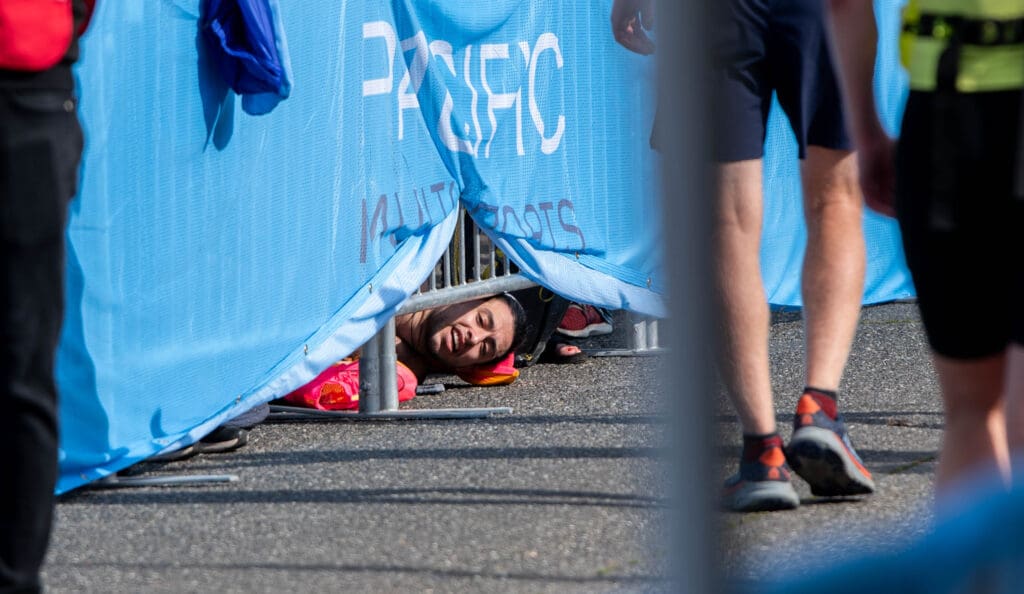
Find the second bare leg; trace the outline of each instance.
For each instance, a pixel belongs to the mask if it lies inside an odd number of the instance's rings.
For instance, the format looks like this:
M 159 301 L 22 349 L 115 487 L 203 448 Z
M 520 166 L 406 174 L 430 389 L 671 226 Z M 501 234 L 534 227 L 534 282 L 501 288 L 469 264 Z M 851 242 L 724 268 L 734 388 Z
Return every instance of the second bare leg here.
M 811 146 L 802 165 L 805 213 L 808 232 L 807 248 L 803 264 L 802 293 L 804 304 L 806 385 L 828 390 L 838 389 L 856 330 L 863 294 L 865 267 L 865 247 L 862 228 L 862 200 L 858 184 L 855 156 L 852 152 L 827 149 Z

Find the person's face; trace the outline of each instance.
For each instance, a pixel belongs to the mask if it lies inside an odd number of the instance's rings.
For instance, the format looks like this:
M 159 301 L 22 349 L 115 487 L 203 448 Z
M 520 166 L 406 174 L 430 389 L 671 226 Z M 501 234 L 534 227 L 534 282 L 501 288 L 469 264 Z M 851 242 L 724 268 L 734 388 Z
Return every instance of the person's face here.
M 435 358 L 452 368 L 466 367 L 492 361 L 509 350 L 513 340 L 515 326 L 513 314 L 508 304 L 503 298 L 495 297 L 439 307 L 431 311 L 428 321 L 427 349 Z

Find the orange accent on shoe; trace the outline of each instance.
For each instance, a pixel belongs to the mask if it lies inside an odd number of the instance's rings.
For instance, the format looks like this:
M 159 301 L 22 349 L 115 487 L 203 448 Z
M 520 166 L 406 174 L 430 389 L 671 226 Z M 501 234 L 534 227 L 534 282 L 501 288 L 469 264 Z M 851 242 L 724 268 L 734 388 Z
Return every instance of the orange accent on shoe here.
M 346 387 L 339 383 L 333 382 L 326 382 L 321 387 L 318 404 L 326 410 L 340 409 L 351 405 L 352 402 L 358 402 L 358 393 L 352 395 Z
M 767 477 L 772 480 L 778 480 L 781 478 L 780 471 L 778 467 L 771 467 L 767 473 Z
M 813 417 L 810 415 L 806 414 L 801 416 L 800 421 L 801 425 L 808 425 L 813 424 Z
M 810 396 L 805 394 L 799 399 L 796 412 L 801 415 L 812 415 L 822 409 L 817 402 Z
M 837 418 L 838 413 L 836 401 L 834 397 L 820 390 L 812 388 L 808 388 L 804 393 L 805 396 L 810 396 L 821 408 L 825 415 L 834 420 Z
M 785 462 L 785 455 L 782 449 L 777 447 L 773 447 L 764 451 L 759 458 L 760 461 L 767 466 L 772 467 L 781 467 Z
M 860 471 L 864 473 L 868 478 L 872 478 L 871 473 L 860 463 L 855 455 L 846 447 L 844 443 L 840 439 L 840 444 L 849 454 L 850 459 Z

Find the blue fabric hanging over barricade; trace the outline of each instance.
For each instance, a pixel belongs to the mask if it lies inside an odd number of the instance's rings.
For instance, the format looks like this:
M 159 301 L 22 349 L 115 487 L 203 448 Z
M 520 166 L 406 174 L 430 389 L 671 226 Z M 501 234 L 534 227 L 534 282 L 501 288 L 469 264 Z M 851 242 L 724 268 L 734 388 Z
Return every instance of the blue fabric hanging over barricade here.
M 781 107 L 775 104 L 772 109 L 765 141 L 764 182 L 765 201 L 761 261 L 766 294 L 770 303 L 783 308 L 803 306 L 800 288 L 803 255 L 806 247 L 806 229 L 803 222 L 802 192 L 796 141 Z M 875 213 L 865 208 L 863 227 L 867 252 L 863 302 L 869 304 L 915 297 L 916 293 L 905 261 L 898 224 L 895 220 Z M 898 135 L 899 123 L 908 91 L 906 76 L 899 62 L 898 40 L 902 0 L 875 0 L 875 10 L 878 17 L 879 46 L 874 85 L 876 102 L 884 123 L 892 136 Z
M 298 86 L 271 114 L 242 119 L 198 36 L 202 1 L 103 3 L 78 65 L 83 123 L 88 133 L 80 195 L 72 207 L 68 235 L 67 315 L 57 361 L 62 423 L 60 493 L 109 474 L 165 449 L 193 441 L 239 412 L 292 391 L 368 340 L 427 276 L 452 236 L 459 204 L 466 206 L 489 232 L 508 241 L 507 253 L 539 282 L 578 286 L 567 296 L 649 313 L 662 311 L 655 165 L 646 142 L 652 118 L 652 62 L 620 49 L 606 29 L 610 1 L 581 5 L 560 0 L 544 5 L 516 0 L 474 5 L 448 0 L 425 4 L 400 1 L 281 3 L 279 17 L 288 29 L 290 59 Z
M 573 300 L 655 315 L 664 313 L 665 265 L 686 254 L 662 254 L 657 159 L 648 144 L 653 116 L 653 61 L 617 46 L 609 30 L 610 0 L 592 2 L 503 0 L 485 2 L 381 0 L 251 4 L 252 14 L 231 13 L 245 4 L 170 1 L 102 3 L 82 48 L 80 106 L 87 136 L 80 195 L 72 206 L 68 234 L 67 314 L 58 355 L 58 384 L 62 400 L 60 493 L 110 474 L 169 447 L 190 443 L 244 410 L 292 391 L 367 341 L 426 278 L 450 240 L 461 204 L 529 277 Z M 275 46 L 287 82 L 290 62 L 297 85 L 287 100 L 261 118 L 236 118 L 236 101 L 198 36 L 203 8 L 228 10 L 215 38 L 229 51 L 270 57 Z M 770 179 L 765 237 L 766 282 L 788 286 L 799 274 L 800 215 L 782 175 Z M 886 222 L 868 219 L 869 302 L 906 296 L 905 272 L 894 228 Z M 281 97 L 281 88 L 264 94 L 258 84 L 275 70 L 261 65 L 242 98 Z M 253 18 L 261 34 L 258 51 L 233 35 Z M 256 57 L 227 65 L 227 71 L 252 75 Z M 793 292 L 771 290 L 774 304 L 792 304 Z M 273 24 L 273 46 L 268 42 L 267 14 Z M 291 44 L 285 49 L 282 23 L 286 23 Z M 710 199 L 705 196 L 672 196 L 665 199 Z M 777 163 L 795 169 L 781 154 Z
M 200 26 L 203 37 L 209 48 L 209 55 L 228 86 L 243 97 L 243 109 L 254 116 L 268 113 L 282 100 L 287 98 L 291 91 L 291 72 L 284 32 L 278 13 L 277 0 L 203 0 Z

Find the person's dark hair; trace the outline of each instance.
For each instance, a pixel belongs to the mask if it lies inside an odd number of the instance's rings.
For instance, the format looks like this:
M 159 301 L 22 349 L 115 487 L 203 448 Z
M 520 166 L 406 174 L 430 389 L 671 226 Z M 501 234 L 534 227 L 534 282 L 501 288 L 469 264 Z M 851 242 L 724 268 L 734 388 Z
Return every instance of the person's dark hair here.
M 528 318 L 524 341 L 516 348 L 515 366 L 520 368 L 529 366 L 538 362 L 545 349 L 547 344 L 563 317 L 570 303 L 568 299 L 562 297 L 541 286 L 535 286 L 514 291 L 510 294 L 523 306 Z
M 518 300 L 511 294 L 506 292 L 497 295 L 505 300 L 509 307 L 512 313 L 514 322 L 514 332 L 510 348 L 497 359 L 500 359 L 506 356 L 511 352 L 517 352 L 527 338 L 529 331 L 529 321 L 525 310 Z

